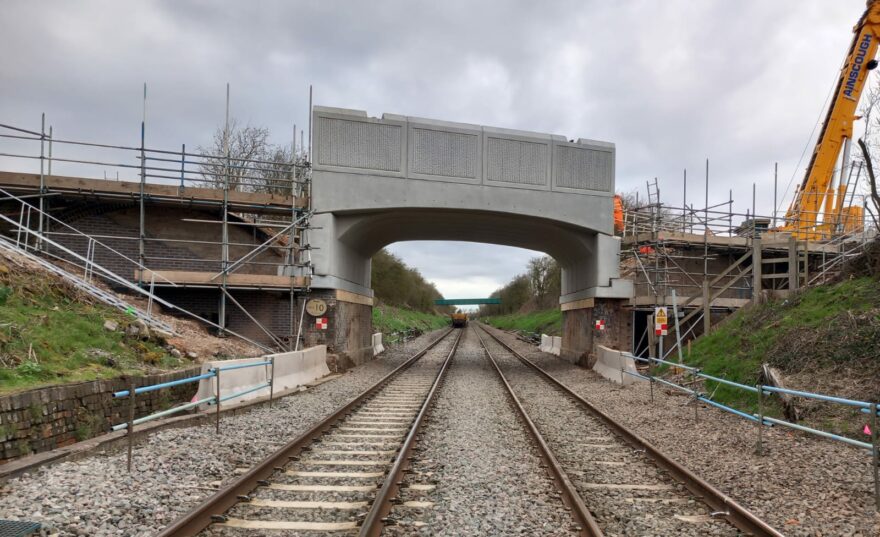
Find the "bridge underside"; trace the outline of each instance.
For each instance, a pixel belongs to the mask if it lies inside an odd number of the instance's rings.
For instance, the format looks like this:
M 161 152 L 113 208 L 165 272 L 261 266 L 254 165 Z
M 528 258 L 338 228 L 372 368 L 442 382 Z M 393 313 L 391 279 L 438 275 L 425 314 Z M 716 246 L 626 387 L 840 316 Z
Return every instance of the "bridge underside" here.
M 370 259 L 380 249 L 395 242 L 418 240 L 441 240 L 486 243 L 518 247 L 546 252 L 562 266 L 562 302 L 598 296 L 607 296 L 617 275 L 618 240 L 613 237 L 568 226 L 553 220 L 498 213 L 442 209 L 398 209 L 355 214 L 318 214 L 313 220 L 314 225 L 322 228 L 322 234 L 314 240 L 320 249 L 315 253 L 316 271 L 312 286 L 344 289 L 359 294 L 370 296 Z

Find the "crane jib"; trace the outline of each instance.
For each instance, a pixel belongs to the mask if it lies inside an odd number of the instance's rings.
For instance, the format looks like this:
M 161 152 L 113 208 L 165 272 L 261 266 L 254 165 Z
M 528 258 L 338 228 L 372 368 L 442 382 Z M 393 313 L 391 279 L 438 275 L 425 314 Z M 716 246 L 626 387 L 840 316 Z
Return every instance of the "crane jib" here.
M 872 41 L 872 34 L 866 33 L 863 37 L 860 43 L 845 85 L 844 96 L 851 100 L 857 100 L 858 96 L 852 95 L 855 91 L 858 78 L 861 72 L 867 53 Z

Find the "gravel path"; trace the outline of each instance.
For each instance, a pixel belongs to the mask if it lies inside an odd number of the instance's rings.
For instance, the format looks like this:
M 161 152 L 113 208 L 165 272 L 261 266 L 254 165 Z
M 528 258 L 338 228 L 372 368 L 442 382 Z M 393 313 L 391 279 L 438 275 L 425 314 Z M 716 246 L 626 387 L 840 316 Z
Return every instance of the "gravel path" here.
M 842 536 L 867 537 L 880 535 L 880 517 L 873 507 L 873 483 L 870 471 L 870 455 L 864 450 L 778 428 L 765 429 L 764 456 L 754 455 L 755 425 L 708 406 L 699 407 L 699 421 L 695 423 L 693 407 L 682 397 L 673 396 L 655 386 L 655 404 L 649 405 L 649 386 L 642 383 L 621 388 L 591 371 L 574 365 L 542 352 L 506 333 L 492 329 L 507 343 L 546 370 L 596 406 L 735 499 L 787 536 L 820 537 Z
M 431 502 L 430 506 L 423 508 L 405 505 L 393 508 L 392 515 L 399 524 L 385 528 L 385 535 L 575 535 L 573 519 L 565 508 L 546 471 L 540 467 L 541 459 L 509 401 L 497 375 L 482 352 L 474 332 L 467 328 L 429 419 L 424 428 L 412 469 L 401 492 L 403 502 Z
M 220 437 L 215 436 L 213 424 L 161 431 L 152 434 L 135 446 L 133 473 L 125 473 L 125 451 L 101 452 L 81 460 L 44 467 L 0 485 L 0 518 L 37 521 L 54 528 L 62 536 L 102 537 L 107 536 L 144 537 L 153 535 L 215 491 L 219 482 L 225 483 L 236 477 L 236 470 L 247 467 L 303 432 L 369 386 L 439 335 L 443 331 L 436 331 L 389 350 L 378 359 L 353 369 L 341 377 L 300 393 L 279 399 L 273 407 L 261 406 L 237 415 L 223 417 Z

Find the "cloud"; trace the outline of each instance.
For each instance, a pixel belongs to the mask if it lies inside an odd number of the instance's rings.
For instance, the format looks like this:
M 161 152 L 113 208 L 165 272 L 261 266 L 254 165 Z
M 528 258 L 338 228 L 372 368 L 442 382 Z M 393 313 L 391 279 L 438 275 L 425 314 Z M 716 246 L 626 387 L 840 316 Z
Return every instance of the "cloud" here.
M 62 137 L 131 145 L 139 143 L 142 83 L 148 82 L 147 139 L 151 146 L 172 149 L 205 145 L 224 116 L 225 82 L 231 83 L 232 114 L 245 122 L 269 127 L 276 143 L 289 143 L 293 125 L 307 126 L 308 85 L 314 84 L 317 104 L 365 109 L 372 115 L 388 112 L 612 141 L 617 146 L 617 185 L 620 190 L 644 189 L 645 181 L 658 176 L 663 198 L 680 205 L 684 168 L 688 169 L 688 202 L 703 206 L 705 158 L 710 158 L 709 204 L 727 200 L 731 190 L 739 210 L 751 209 L 752 183 L 756 183 L 758 213 L 772 211 L 774 161 L 780 164 L 780 190 L 802 176 L 806 162 L 799 162 L 851 39 L 851 28 L 864 9 L 864 0 L 808 0 L 602 1 L 393 1 L 349 2 L 319 1 L 207 2 L 199 1 L 115 2 L 95 0 L 77 2 L 13 0 L 4 2 L 0 30 L 0 122 L 38 130 L 41 111 Z M 486 277 L 504 282 L 527 256 L 489 247 L 498 276 L 490 276 L 469 257 L 480 249 L 429 245 L 396 247 L 405 260 L 442 281 L 453 281 L 439 266 L 456 267 L 456 278 L 489 285 Z

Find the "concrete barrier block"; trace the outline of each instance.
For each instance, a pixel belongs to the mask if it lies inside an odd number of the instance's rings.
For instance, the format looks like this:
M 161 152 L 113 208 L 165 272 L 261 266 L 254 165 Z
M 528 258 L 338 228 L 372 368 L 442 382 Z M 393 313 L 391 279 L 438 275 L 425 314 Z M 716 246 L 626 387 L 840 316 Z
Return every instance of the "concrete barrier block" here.
M 560 357 L 561 351 L 562 337 L 552 336 L 552 345 L 550 353 Z
M 373 334 L 372 339 L 373 355 L 375 356 L 383 352 L 384 352 L 383 337 L 382 332 Z
M 539 346 L 540 351 L 550 353 L 552 346 L 552 337 L 542 333 L 541 338 L 541 342 Z
M 299 387 L 329 374 L 330 370 L 326 362 L 326 346 L 322 345 L 298 351 L 286 352 L 252 358 L 207 362 L 202 365 L 202 373 L 207 373 L 211 368 L 270 361 L 274 358 L 274 395 L 278 396 L 293 392 Z M 272 367 L 265 365 L 220 372 L 220 387 L 222 396 L 246 390 L 268 381 L 272 375 Z M 196 398 L 203 399 L 215 395 L 216 385 L 216 378 L 200 380 Z M 268 396 L 270 391 L 268 386 L 224 403 L 228 406 Z
M 634 357 L 629 353 L 613 349 L 600 345 L 597 348 L 597 360 L 592 369 L 605 378 L 614 382 L 627 385 L 644 380 L 627 373 L 637 373 Z M 620 373 L 622 368 L 625 373 Z

